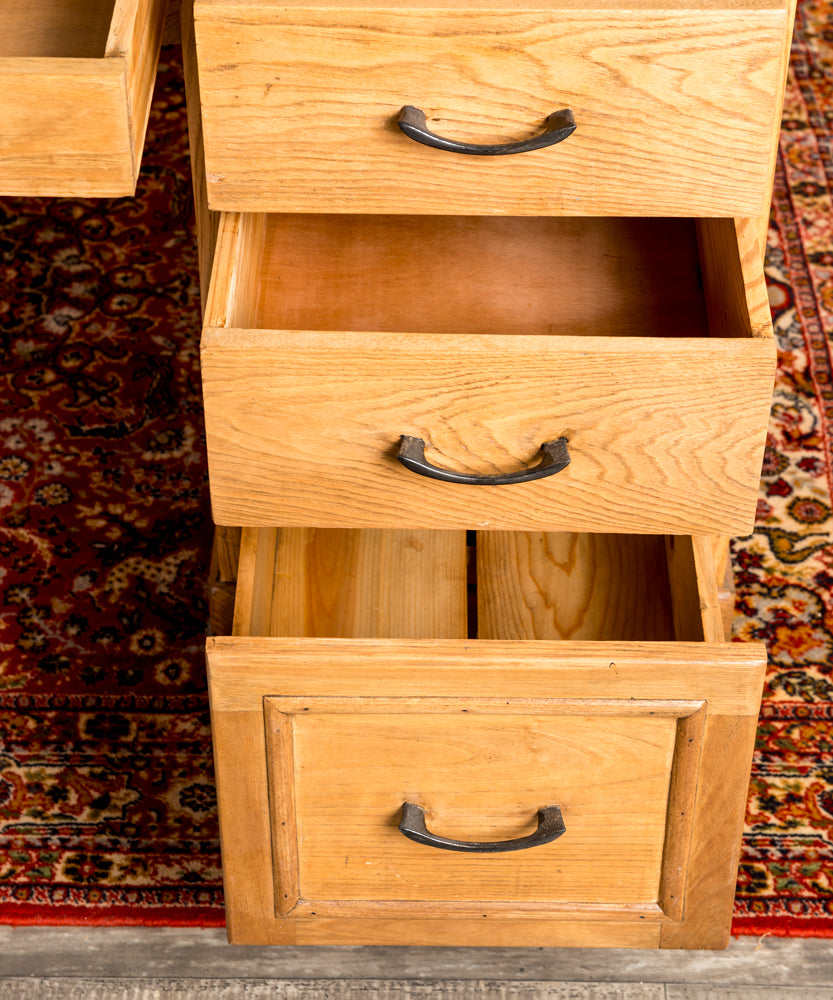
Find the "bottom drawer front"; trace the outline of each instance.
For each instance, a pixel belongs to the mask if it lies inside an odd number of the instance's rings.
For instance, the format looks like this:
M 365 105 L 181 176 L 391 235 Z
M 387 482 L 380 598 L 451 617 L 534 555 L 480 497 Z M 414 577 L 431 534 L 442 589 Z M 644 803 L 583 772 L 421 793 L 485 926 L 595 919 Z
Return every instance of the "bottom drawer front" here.
M 630 710 L 624 706 L 503 700 L 451 699 L 434 709 L 431 698 L 379 706 L 377 698 L 357 699 L 350 706 L 327 699 L 267 699 L 267 734 L 291 728 L 291 740 L 272 739 L 269 752 L 270 785 L 293 797 L 295 824 L 285 822 L 290 807 L 283 797 L 272 796 L 272 831 L 286 842 L 276 852 L 298 871 L 276 871 L 276 888 L 297 881 L 301 907 L 323 912 L 327 901 L 362 901 L 356 908 L 368 913 L 374 901 L 578 902 L 656 905 L 659 895 L 672 769 L 685 763 L 674 758 L 679 720 L 697 709 L 647 701 Z M 508 841 L 534 833 L 540 807 L 559 805 L 567 831 L 554 842 L 518 851 L 463 853 L 412 842 L 397 829 L 404 801 L 422 806 L 430 832 L 459 841 Z M 284 900 L 281 907 L 288 913 L 298 900 Z
M 467 540 L 453 532 L 355 532 L 261 529 L 242 533 L 234 635 L 209 639 L 208 663 L 229 934 L 233 943 L 451 944 L 724 947 L 728 938 L 751 756 L 766 658 L 763 645 L 721 642 L 712 539 L 480 534 Z M 565 829 L 557 838 L 508 852 L 449 851 L 408 838 L 399 828 L 406 802 L 422 810 L 429 835 L 465 842 L 513 841 L 535 835 L 539 810 L 558 806 Z

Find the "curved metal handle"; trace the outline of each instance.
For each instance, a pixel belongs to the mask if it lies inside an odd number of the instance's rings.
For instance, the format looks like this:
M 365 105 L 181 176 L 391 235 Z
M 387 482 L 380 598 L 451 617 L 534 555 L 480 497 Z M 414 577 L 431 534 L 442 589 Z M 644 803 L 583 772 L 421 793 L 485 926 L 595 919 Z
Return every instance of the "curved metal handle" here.
M 563 109 L 552 114 L 546 119 L 544 130 L 537 135 L 525 140 L 503 144 L 475 144 L 457 141 L 439 136 L 428 128 L 425 113 L 418 108 L 408 105 L 401 109 L 398 120 L 399 129 L 412 139 L 426 145 L 453 152 L 477 155 L 502 155 L 526 152 L 552 145 L 562 141 L 575 131 L 576 124 L 572 111 L 568 109 Z
M 414 803 L 404 802 L 399 829 L 408 838 L 416 842 L 440 849 L 462 852 L 496 853 L 526 849 L 550 843 L 565 833 L 565 826 L 559 806 L 547 806 L 538 810 L 538 826 L 535 833 L 512 840 L 479 842 L 475 841 L 461 841 L 443 837 L 430 832 L 427 828 L 423 809 Z
M 400 449 L 397 457 L 399 462 L 415 473 L 434 479 L 449 482 L 473 485 L 503 485 L 521 483 L 551 476 L 561 471 L 569 465 L 570 457 L 567 448 L 567 439 L 563 437 L 541 444 L 541 459 L 537 465 L 511 473 L 502 473 L 486 475 L 462 473 L 449 470 L 436 466 L 427 461 L 424 454 L 425 444 L 423 439 L 402 434 L 400 441 Z

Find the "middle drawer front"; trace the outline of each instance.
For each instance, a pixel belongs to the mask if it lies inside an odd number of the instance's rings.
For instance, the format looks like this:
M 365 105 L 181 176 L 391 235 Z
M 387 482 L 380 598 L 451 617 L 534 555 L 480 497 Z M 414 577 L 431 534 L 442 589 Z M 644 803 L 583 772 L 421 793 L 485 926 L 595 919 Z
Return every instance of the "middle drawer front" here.
M 248 211 L 570 215 L 759 215 L 765 209 L 778 116 L 788 26 L 787 3 L 772 0 L 742 9 L 730 2 L 606 4 L 558 1 L 497 7 L 457 0 L 422 11 L 398 2 L 380 7 L 265 3 L 261 0 L 196 0 L 195 15 L 210 205 L 215 209 Z M 551 113 L 570 107 L 578 124 L 575 133 L 558 145 L 510 156 L 463 155 L 418 144 L 401 133 L 395 122 L 402 106 L 419 106 L 434 132 L 463 143 L 502 144 L 534 136 Z
M 768 306 L 757 248 L 731 220 L 527 219 L 228 215 L 222 221 L 203 342 L 202 359 L 211 491 L 215 518 L 220 524 L 373 527 L 475 528 L 746 534 L 752 528 L 775 360 Z M 428 461 L 451 472 L 489 477 L 533 466 L 542 443 L 564 438 L 572 462 L 562 471 L 538 481 L 493 486 L 441 481 L 411 472 L 396 460 L 402 436 L 422 439 Z

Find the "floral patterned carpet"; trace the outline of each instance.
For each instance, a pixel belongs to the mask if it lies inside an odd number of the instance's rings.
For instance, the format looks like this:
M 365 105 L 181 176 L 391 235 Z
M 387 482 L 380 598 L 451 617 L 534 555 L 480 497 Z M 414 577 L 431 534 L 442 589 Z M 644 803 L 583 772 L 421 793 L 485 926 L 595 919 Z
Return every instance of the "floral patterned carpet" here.
M 0 199 L 2 394 L 0 398 L 0 699 L 0 920 L 7 922 L 223 922 L 222 894 L 203 652 L 207 613 L 205 585 L 211 545 L 198 366 L 200 309 L 183 91 L 177 49 L 164 50 L 137 199 L 107 201 Z
M 733 562 L 737 592 L 735 636 L 740 639 L 760 638 L 767 642 L 770 661 L 754 765 L 735 911 L 734 932 L 833 937 L 833 508 L 833 367 L 831 357 L 833 322 L 833 34 L 829 2 L 799 3 L 783 117 L 767 252 L 767 276 L 779 353 L 779 365 L 754 534 L 733 544 Z
M 165 49 L 137 198 L 107 201 L 0 199 L 0 335 L 2 339 L 0 437 L 0 923 L 221 925 L 224 914 L 202 649 L 207 620 L 206 585 L 211 542 L 198 371 L 199 302 L 181 70 L 176 49 Z M 738 888 L 734 933 L 833 937 L 833 455 L 833 367 L 830 360 L 833 323 L 833 37 L 827 5 L 806 1 L 799 14 L 786 104 L 768 249 L 768 276 L 781 358 L 755 534 L 734 543 L 738 638 L 765 638 L 771 651 Z

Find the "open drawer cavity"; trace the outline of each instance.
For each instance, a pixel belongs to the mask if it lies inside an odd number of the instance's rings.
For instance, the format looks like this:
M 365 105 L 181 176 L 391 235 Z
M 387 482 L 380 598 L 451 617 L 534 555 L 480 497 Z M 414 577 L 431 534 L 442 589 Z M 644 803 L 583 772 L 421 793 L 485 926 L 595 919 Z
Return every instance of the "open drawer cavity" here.
M 0 11 L 0 117 L 3 123 L 0 144 L 0 193 L 7 195 L 79 197 L 132 195 L 135 191 L 162 37 L 166 0 L 5 0 Z
M 201 351 L 211 491 L 215 519 L 222 524 L 561 530 L 748 533 L 753 522 L 776 357 L 759 250 L 748 225 L 730 220 L 590 218 L 573 219 L 224 215 L 220 231 Z M 547 456 L 544 446 L 555 447 L 559 461 L 540 478 L 519 482 Z M 397 460 L 406 441 L 424 458 L 422 475 Z
M 765 654 L 762 646 L 723 642 L 711 539 L 485 532 L 467 538 L 465 532 L 248 529 L 243 531 L 234 636 L 209 639 L 208 656 L 230 937 L 237 942 L 582 945 L 715 948 L 727 942 Z

